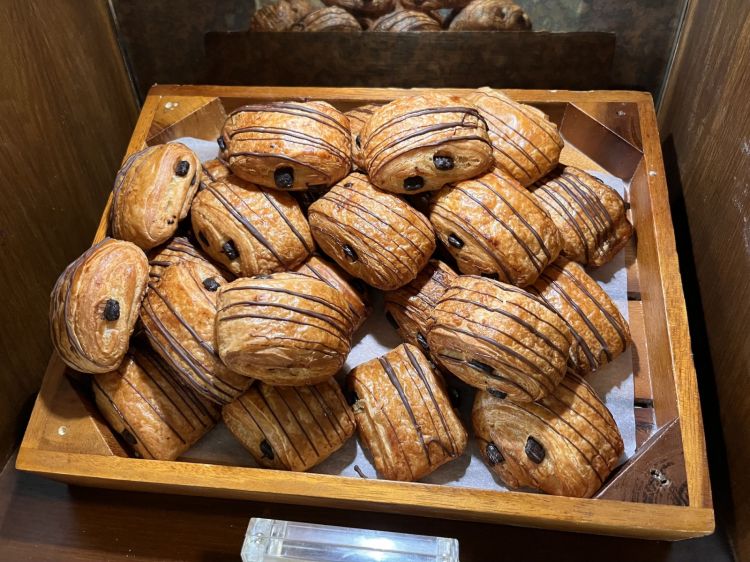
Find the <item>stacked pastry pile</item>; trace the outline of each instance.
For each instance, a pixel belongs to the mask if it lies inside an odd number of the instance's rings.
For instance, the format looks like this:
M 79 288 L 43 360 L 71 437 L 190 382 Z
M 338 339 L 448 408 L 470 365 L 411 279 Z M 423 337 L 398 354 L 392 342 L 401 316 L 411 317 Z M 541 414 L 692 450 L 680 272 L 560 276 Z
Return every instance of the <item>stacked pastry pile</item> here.
M 240 107 L 228 116 L 219 139 L 220 159 L 201 166 L 195 154 L 181 144 L 156 145 L 130 156 L 116 177 L 109 218 L 110 235 L 66 268 L 52 292 L 51 316 L 52 340 L 65 363 L 91 375 L 96 401 L 104 417 L 140 458 L 176 459 L 221 418 L 262 467 L 306 471 L 334 453 L 357 431 L 383 478 L 415 481 L 465 453 L 468 436 L 463 424 L 470 421 L 487 465 L 512 487 L 530 486 L 554 494 L 589 497 L 602 485 L 623 452 L 622 440 L 611 414 L 583 378 L 613 359 L 629 344 L 629 328 L 606 293 L 583 269 L 608 262 L 633 232 L 618 193 L 581 170 L 557 166 L 563 143 L 554 124 L 539 110 L 513 101 L 501 93 L 486 89 L 461 97 L 438 94 L 402 98 L 383 106 L 364 106 L 343 114 L 325 102 L 280 102 Z M 384 292 L 387 314 L 405 343 L 385 354 L 355 367 L 345 378 L 343 392 L 336 378 L 352 346 L 352 338 L 369 314 L 368 286 Z M 462 420 L 452 405 L 447 386 L 455 376 L 477 390 L 472 420 Z

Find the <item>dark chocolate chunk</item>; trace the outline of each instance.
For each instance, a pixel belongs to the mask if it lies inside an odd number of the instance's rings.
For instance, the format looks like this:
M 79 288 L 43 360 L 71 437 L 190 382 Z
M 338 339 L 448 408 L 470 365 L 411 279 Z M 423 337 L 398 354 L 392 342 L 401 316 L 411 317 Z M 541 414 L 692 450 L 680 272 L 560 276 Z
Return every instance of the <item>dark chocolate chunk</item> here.
M 416 336 L 416 340 L 426 353 L 429 353 L 430 351 L 429 345 L 424 335 L 420 332 L 418 332 Z
M 350 261 L 355 262 L 358 260 L 358 256 L 356 252 L 350 245 L 346 244 L 345 243 L 342 247 L 343 252 Z
M 353 406 L 359 399 L 356 393 L 353 389 L 346 389 L 344 393 L 347 403 L 351 406 Z
M 275 184 L 278 188 L 283 189 L 289 189 L 293 187 L 294 181 L 294 172 L 293 168 L 287 166 L 279 168 L 274 171 L 274 178 Z
M 453 158 L 449 156 L 439 155 L 433 155 L 433 162 L 435 166 L 438 170 L 445 171 L 450 170 L 454 168 L 454 162 Z
M 260 448 L 262 453 L 262 458 L 267 458 L 270 460 L 274 460 L 274 454 L 273 449 L 267 440 L 263 439 L 260 444 Z
M 222 245 L 222 250 L 226 255 L 228 259 L 233 260 L 237 259 L 239 257 L 239 253 L 232 239 L 228 241 Z
M 399 325 L 398 323 L 393 316 L 390 311 L 386 311 L 385 316 L 387 320 L 392 327 L 397 330 L 399 329 Z
M 460 391 L 457 387 L 453 386 L 448 386 L 448 395 L 451 403 L 454 408 L 459 408 L 461 404 L 461 395 Z
M 491 366 L 485 363 L 481 362 L 477 360 L 471 360 L 467 362 L 471 367 L 479 371 L 481 371 L 487 374 L 493 374 L 494 370 Z
M 359 133 L 355 138 L 355 143 L 358 148 L 361 148 L 361 141 Z
M 539 464 L 543 461 L 546 455 L 546 452 L 542 444 L 537 441 L 534 437 L 529 436 L 526 443 L 525 448 L 525 452 L 528 458 L 534 463 Z
M 105 304 L 103 315 L 107 321 L 115 321 L 119 319 L 120 315 L 120 305 L 118 301 L 114 299 L 108 299 Z
M 488 461 L 490 466 L 494 466 L 503 462 L 504 462 L 504 457 L 497 446 L 493 443 L 488 443 L 486 449 L 486 453 Z
M 175 168 L 175 174 L 180 177 L 184 177 L 188 174 L 190 167 L 190 163 L 184 160 L 180 160 L 177 164 Z
M 504 399 L 507 397 L 507 393 L 497 389 L 488 389 L 487 392 L 491 395 L 495 397 L 500 399 Z
M 122 430 L 121 435 L 123 438 L 129 445 L 134 446 L 137 444 L 137 440 L 133 434 L 126 428 Z
M 198 234 L 198 237 L 201 242 L 207 246 L 209 245 L 209 242 L 204 232 L 202 231 L 201 230 Z
M 204 280 L 203 281 L 203 285 L 208 291 L 213 292 L 217 291 L 218 290 L 220 286 L 218 282 L 217 282 L 215 278 L 211 277 Z
M 223 137 L 218 137 L 217 140 L 218 145 L 221 151 L 225 151 L 226 149 L 227 148 L 224 140 Z
M 420 189 L 424 186 L 424 179 L 420 176 L 412 176 L 407 178 L 403 182 L 403 188 L 407 191 L 414 191 Z
M 464 246 L 464 242 L 454 233 L 450 233 L 447 239 L 449 244 L 454 247 L 458 249 L 462 248 Z

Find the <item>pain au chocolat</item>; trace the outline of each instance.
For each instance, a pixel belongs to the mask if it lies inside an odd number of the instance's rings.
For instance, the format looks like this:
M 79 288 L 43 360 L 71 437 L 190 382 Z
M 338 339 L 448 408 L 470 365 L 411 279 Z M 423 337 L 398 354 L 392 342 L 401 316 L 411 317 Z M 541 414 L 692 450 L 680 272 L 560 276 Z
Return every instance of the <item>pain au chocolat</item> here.
M 481 453 L 490 468 L 511 488 L 532 487 L 550 494 L 574 497 L 590 497 L 599 489 L 616 466 L 623 451 L 623 441 L 613 417 L 590 386 L 577 375 L 569 373 L 551 394 L 537 402 L 516 404 L 485 392 L 478 393 L 475 400 L 472 417 Z
M 362 151 L 370 179 L 374 185 L 384 190 L 402 194 L 436 190 L 447 184 L 470 178 L 480 174 L 492 166 L 492 150 L 485 121 L 471 103 L 459 97 L 440 94 L 428 94 L 398 99 L 377 109 L 365 125 L 360 134 Z
M 445 9 L 455 9 L 465 7 L 471 0 L 399 0 L 399 3 L 404 10 L 416 10 L 426 12 L 430 12 Z
M 153 282 L 158 282 L 162 274 L 166 268 L 177 263 L 187 261 L 199 263 L 204 263 L 208 262 L 207 256 L 200 250 L 194 246 L 188 238 L 184 237 L 175 237 L 166 244 L 154 249 L 148 254 L 149 262 L 149 279 Z M 227 271 L 221 270 L 222 276 L 232 275 Z
M 613 189 L 597 178 L 575 167 L 568 166 L 557 169 L 529 189 L 555 223 L 561 235 L 562 251 L 563 255 L 582 264 L 597 267 L 609 262 L 625 245 L 631 237 L 633 229 L 626 215 L 625 204 L 621 196 Z
M 265 189 L 244 181 L 233 175 L 206 186 L 195 198 L 191 212 L 192 224 L 197 240 L 208 255 L 237 276 L 250 276 L 291 269 L 299 265 L 312 253 L 314 246 L 309 227 L 297 203 L 291 195 Z
M 448 186 L 435 195 L 431 200 L 429 218 L 443 244 L 455 258 L 461 272 L 467 274 L 485 274 L 496 275 L 499 280 L 522 287 L 533 283 L 546 266 L 557 258 L 560 250 L 560 240 L 557 227 L 533 196 L 513 178 L 497 169 L 483 176 Z
M 201 176 L 202 180 L 199 189 L 205 189 L 206 185 L 212 182 L 220 180 L 232 174 L 231 170 L 225 163 L 218 159 L 215 159 L 202 163 L 202 172 Z
M 366 169 L 361 147 L 361 138 L 360 134 L 362 129 L 373 113 L 379 106 L 375 104 L 369 104 L 352 109 L 345 114 L 349 120 L 352 143 L 352 158 L 355 169 L 361 171 L 365 171 Z
M 138 348 L 130 352 L 117 370 L 93 377 L 93 388 L 96 403 L 100 411 L 115 432 L 119 434 L 141 459 L 174 460 L 187 450 L 214 426 L 219 416 L 218 407 L 184 386 L 166 364 L 154 352 Z
M 523 9 L 509 0 L 473 0 L 456 15 L 449 27 L 450 31 L 494 31 L 531 30 L 531 21 Z
M 394 8 L 395 0 L 323 0 L 323 3 L 329 6 L 337 6 L 358 17 L 370 18 L 379 16 L 391 12 Z
M 179 221 L 186 217 L 200 181 L 201 168 L 199 159 L 192 150 L 180 143 L 170 143 L 150 147 L 134 154 L 128 159 L 117 174 L 113 190 L 109 221 L 110 231 L 113 237 L 132 242 L 146 250 L 164 243 L 175 234 Z
M 144 331 L 152 347 L 170 366 L 177 374 L 182 382 L 210 400 L 220 404 L 228 403 L 244 392 L 253 380 L 233 372 L 221 362 L 216 349 L 214 328 L 217 306 L 217 292 L 225 282 L 219 271 L 208 263 L 183 262 L 168 267 L 163 273 L 159 282 L 150 284 L 141 308 L 141 319 Z
M 524 186 L 529 186 L 556 167 L 564 144 L 558 132 L 557 126 L 540 110 L 528 105 L 516 102 L 500 91 L 487 88 L 482 88 L 466 96 L 467 101 L 476 106 L 487 124 L 492 145 L 496 167 L 506 171 Z
M 301 32 L 357 32 L 362 31 L 362 27 L 358 20 L 351 14 L 347 11 L 337 6 L 328 6 L 317 10 L 307 15 L 292 26 L 291 30 Z
M 314 238 L 322 250 L 350 274 L 381 290 L 395 290 L 413 280 L 428 260 L 435 248 L 435 239 L 433 230 L 427 219 L 396 195 L 375 189 L 363 174 L 353 173 L 341 181 L 309 208 L 308 217 Z
M 467 435 L 446 394 L 441 378 L 434 373 L 429 362 L 419 349 L 409 344 L 403 344 L 384 355 L 357 366 L 348 376 L 347 384 L 355 400 L 353 409 L 360 437 L 372 456 L 376 470 L 388 480 L 416 481 L 431 473 L 442 465 L 458 457 L 464 452 L 467 442 Z
M 63 361 L 73 369 L 87 373 L 106 373 L 117 368 L 128 350 L 130 336 L 133 332 L 148 280 L 148 260 L 141 249 L 129 242 L 106 238 L 87 251 L 67 267 L 58 279 L 51 293 L 50 312 L 50 328 L 52 343 Z
M 272 386 L 262 383 L 256 385 L 236 400 L 223 408 L 222 417 L 229 430 L 252 455 L 260 465 L 267 468 L 296 471 L 305 471 L 320 463 L 340 448 L 353 434 L 356 428 L 353 414 L 346 402 L 336 380 L 330 379 L 314 385 L 287 387 Z
M 432 353 L 448 370 L 471 386 L 490 391 L 518 402 L 539 400 L 551 392 L 564 376 L 573 338 L 564 320 L 538 298 L 519 288 L 486 278 L 471 276 L 459 276 L 439 300 L 433 313 L 427 336 L 427 340 Z
M 412 10 L 399 10 L 384 15 L 377 19 L 369 29 L 370 31 L 391 32 L 428 32 L 441 31 L 440 23 L 430 15 L 424 12 Z
M 255 11 L 250 21 L 249 30 L 256 32 L 273 32 L 288 31 L 292 25 L 308 14 L 320 7 L 319 3 L 309 0 L 280 0 L 264 5 Z
M 321 280 L 298 273 L 288 272 L 250 278 L 241 278 L 219 289 L 215 331 L 219 354 L 224 364 L 235 371 L 273 385 L 301 385 L 321 382 L 335 374 L 341 368 L 351 348 L 354 321 L 345 298 L 338 290 Z

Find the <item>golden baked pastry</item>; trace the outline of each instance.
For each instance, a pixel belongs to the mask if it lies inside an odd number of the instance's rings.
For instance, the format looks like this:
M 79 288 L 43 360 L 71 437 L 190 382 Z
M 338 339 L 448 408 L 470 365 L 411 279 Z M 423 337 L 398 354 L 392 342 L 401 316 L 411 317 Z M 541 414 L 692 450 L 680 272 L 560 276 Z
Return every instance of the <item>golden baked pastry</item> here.
M 144 249 L 149 249 L 165 242 L 175 234 L 179 221 L 186 217 L 200 181 L 201 168 L 199 159 L 192 150 L 180 143 L 170 143 L 150 147 L 134 154 L 125 162 L 115 178 L 109 220 L 110 231 L 113 237 L 132 242 Z
M 235 176 L 230 176 L 209 185 L 196 196 L 191 212 L 192 225 L 198 242 L 210 257 L 238 276 L 250 276 L 291 269 L 297 266 L 312 253 L 314 246 L 309 227 L 297 203 L 291 195 L 267 190 L 243 181 Z
M 560 153 L 564 145 L 556 125 L 540 110 L 531 106 L 515 102 L 500 91 L 487 88 L 481 88 L 465 98 L 477 107 L 482 117 L 486 120 L 493 149 L 496 166 L 506 171 L 523 185 L 527 187 L 554 169 L 558 163 Z
M 345 10 L 337 6 L 329 6 L 315 11 L 309 14 L 297 22 L 291 29 L 292 31 L 309 32 L 357 32 L 362 31 L 361 25 L 355 17 Z
M 525 188 L 505 173 L 495 170 L 478 178 L 461 182 L 444 188 L 431 199 L 429 218 L 439 238 L 455 258 L 461 272 L 467 274 L 496 274 L 499 280 L 519 286 L 524 286 L 533 283 L 546 266 L 557 258 L 560 250 L 560 238 L 556 227 L 552 220 Z
M 479 389 L 490 390 L 511 400 L 519 402 L 539 400 L 551 392 L 564 376 L 573 338 L 564 320 L 538 298 L 517 287 L 477 276 L 459 276 L 442 296 L 434 310 L 427 337 L 432 354 L 451 372 L 468 384 Z
M 309 0 L 280 0 L 274 3 L 265 5 L 255 11 L 250 21 L 249 30 L 255 32 L 272 31 L 288 31 L 292 25 L 308 14 L 320 7 L 319 3 Z
M 590 497 L 599 489 L 616 466 L 623 451 L 623 441 L 612 415 L 593 390 L 583 379 L 572 373 L 567 375 L 551 394 L 538 402 L 519 404 L 494 396 L 487 392 L 479 392 L 476 397 L 472 416 L 473 424 L 483 457 L 492 470 L 511 488 L 532 487 L 550 494 L 574 497 Z
M 473 0 L 456 15 L 449 27 L 450 31 L 495 31 L 530 30 L 532 26 L 531 21 L 528 16 L 522 8 L 510 0 Z
M 383 356 L 363 363 L 350 372 L 347 382 L 348 387 L 353 393 L 353 410 L 362 444 L 369 449 L 378 473 L 388 480 L 415 481 L 431 473 L 442 465 L 462 455 L 467 443 L 467 435 L 445 392 L 443 380 L 432 369 L 429 362 L 417 347 L 403 344 Z
M 267 468 L 297 471 L 305 471 L 320 463 L 343 446 L 355 431 L 354 417 L 336 381 L 331 378 L 316 385 L 288 387 L 272 386 L 262 383 L 256 385 L 236 400 L 223 408 L 222 416 L 226 425 L 232 433 L 252 455 L 260 465 Z
M 227 162 L 233 173 L 245 180 L 267 187 L 284 190 L 305 190 L 312 186 L 331 185 L 349 173 L 351 166 L 351 141 L 348 118 L 331 105 L 322 101 L 301 102 L 281 101 L 264 104 L 246 105 L 231 112 L 225 122 L 219 142 L 222 159 Z M 330 10 L 339 8 L 324 8 Z
M 362 129 L 373 113 L 379 106 L 375 104 L 369 104 L 352 109 L 345 114 L 349 120 L 352 143 L 352 159 L 355 168 L 360 171 L 365 171 L 365 165 L 361 149 L 361 141 L 360 134 Z
M 416 10 L 426 12 L 431 12 L 435 10 L 454 8 L 460 8 L 467 5 L 472 0 L 398 0 L 402 8 L 408 10 Z
M 142 349 L 137 349 L 129 353 L 118 369 L 92 378 L 95 401 L 101 413 L 113 429 L 134 451 L 137 457 L 148 459 L 174 460 L 187 450 L 214 426 L 219 416 L 218 407 L 183 386 L 165 363 L 155 353 Z
M 298 273 L 318 279 L 322 281 L 339 292 L 344 298 L 347 303 L 349 311 L 352 317 L 354 332 L 362 325 L 369 315 L 372 309 L 367 287 L 361 280 L 353 278 L 337 265 L 317 256 L 312 256 L 294 271 Z
M 158 284 L 151 283 L 142 304 L 140 315 L 144 331 L 152 347 L 171 367 L 183 382 L 205 397 L 220 404 L 228 403 L 244 392 L 253 380 L 234 372 L 222 363 L 216 350 L 214 331 L 217 305 L 217 292 L 225 282 L 217 269 L 207 263 L 186 261 L 170 266 L 164 271 Z
M 528 289 L 538 296 L 564 319 L 578 345 L 571 347 L 570 354 L 570 363 L 575 371 L 582 375 L 595 371 L 612 360 L 623 352 L 631 340 L 628 325 L 607 293 L 584 270 L 580 265 L 565 258 L 561 258 L 545 270 L 533 286 Z
M 363 17 L 375 17 L 393 11 L 395 3 L 394 0 L 322 0 L 328 6 L 337 6 L 356 16 Z
M 219 354 L 224 364 L 232 370 L 274 385 L 293 385 L 316 384 L 336 374 L 343 364 L 351 348 L 353 329 L 353 319 L 346 300 L 340 292 L 323 281 L 298 273 L 288 272 L 250 278 L 241 278 L 221 288 L 218 295 L 218 308 L 215 331 Z
M 442 31 L 439 22 L 425 12 L 410 10 L 398 10 L 382 16 L 375 21 L 370 28 L 370 31 L 391 32 L 422 32 Z
M 428 220 L 398 196 L 375 189 L 363 174 L 353 173 L 333 187 L 330 191 L 310 207 L 308 217 L 313 235 L 320 248 L 349 273 L 375 287 L 384 290 L 396 289 L 413 280 L 428 260 L 435 248 L 435 236 Z
M 597 267 L 609 262 L 625 245 L 633 233 L 633 228 L 626 216 L 624 201 L 616 191 L 597 178 L 575 167 L 568 166 L 556 170 L 529 188 L 539 202 L 555 223 L 560 233 L 563 255 L 582 264 Z
M 50 330 L 52 343 L 63 361 L 73 369 L 87 373 L 104 373 L 116 369 L 127 352 L 131 335 L 138 317 L 138 311 L 145 292 L 148 279 L 148 261 L 143 251 L 132 243 L 106 238 L 87 251 L 67 267 L 58 279 L 51 293 L 50 312 Z
M 202 163 L 202 169 L 201 180 L 199 189 L 204 189 L 207 184 L 227 177 L 232 174 L 231 170 L 225 163 L 218 159 L 215 159 Z
M 377 109 L 360 133 L 363 155 L 371 182 L 379 188 L 397 193 L 413 193 L 439 189 L 444 185 L 477 176 L 492 166 L 492 149 L 487 132 L 487 125 L 475 106 L 461 98 L 442 94 L 428 94 L 398 99 Z
M 202 263 L 206 263 L 208 259 L 203 252 L 198 249 L 185 237 L 175 237 L 166 244 L 154 249 L 148 254 L 149 262 L 149 278 L 151 282 L 158 282 L 164 270 L 170 266 L 184 261 L 188 261 Z M 222 269 L 221 274 L 225 277 L 230 273 Z

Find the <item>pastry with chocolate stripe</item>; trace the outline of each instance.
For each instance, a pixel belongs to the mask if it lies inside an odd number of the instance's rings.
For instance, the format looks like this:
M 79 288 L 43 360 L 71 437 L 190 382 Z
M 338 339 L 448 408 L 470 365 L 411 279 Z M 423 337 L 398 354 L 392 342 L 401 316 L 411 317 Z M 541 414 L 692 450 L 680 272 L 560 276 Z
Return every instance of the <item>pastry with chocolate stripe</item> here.
M 463 455 L 467 442 L 467 434 L 449 400 L 441 377 L 433 371 L 430 363 L 419 349 L 409 344 L 403 344 L 384 355 L 357 366 L 348 376 L 347 385 L 354 401 L 353 409 L 360 437 L 372 456 L 375 467 L 380 475 L 389 480 L 414 481 L 423 478 L 444 464 Z
M 391 12 L 394 8 L 395 0 L 323 0 L 323 3 L 329 6 L 337 6 L 358 17 L 372 18 Z
M 138 457 L 147 459 L 174 460 L 187 450 L 212 428 L 219 417 L 219 408 L 183 385 L 162 359 L 148 349 L 136 348 L 130 352 L 117 370 L 93 377 L 94 397 L 99 410 L 112 428 L 133 450 Z
M 474 177 L 488 170 L 493 164 L 492 149 L 485 121 L 474 106 L 463 98 L 441 94 L 428 94 L 398 99 L 377 109 L 365 125 L 360 134 L 363 155 L 371 182 L 380 189 L 401 194 L 437 190 L 447 184 Z
M 249 30 L 256 32 L 278 32 L 291 30 L 292 25 L 308 14 L 320 7 L 320 3 L 310 0 L 279 0 L 273 3 L 267 4 L 255 11 L 250 21 Z
M 231 170 L 225 163 L 218 159 L 213 159 L 202 164 L 202 168 L 201 181 L 199 189 L 205 189 L 207 184 L 227 177 L 232 174 Z
M 164 270 L 168 267 L 177 263 L 188 261 L 199 263 L 207 263 L 209 258 L 199 249 L 195 247 L 187 237 L 175 237 L 166 244 L 154 249 L 148 254 L 149 262 L 149 280 L 152 282 L 158 282 Z M 222 276 L 226 278 L 231 278 L 232 274 L 227 270 L 220 268 Z
M 379 106 L 375 104 L 369 104 L 352 109 L 345 114 L 349 120 L 352 143 L 352 158 L 355 169 L 359 171 L 365 171 L 365 162 L 362 154 L 360 133 L 366 122 L 369 120 L 373 113 Z
M 416 10 L 426 12 L 431 12 L 437 10 L 452 8 L 461 8 L 467 5 L 472 0 L 399 0 L 399 3 L 403 9 L 410 10 Z
M 329 6 L 315 11 L 309 14 L 297 22 L 292 26 L 291 31 L 304 32 L 357 32 L 362 31 L 362 27 L 358 20 L 351 14 L 345 10 L 337 6 Z
M 533 283 L 546 266 L 556 259 L 560 250 L 560 237 L 556 226 L 534 197 L 511 176 L 494 169 L 491 173 L 444 188 L 431 199 L 429 218 L 442 242 L 455 258 L 461 272 L 467 274 L 486 274 L 495 276 L 501 281 L 522 287 Z
M 438 21 L 431 16 L 424 12 L 411 10 L 398 10 L 382 16 L 375 21 L 370 28 L 370 31 L 391 32 L 428 32 L 441 31 L 441 27 Z
M 148 280 L 148 261 L 143 251 L 132 243 L 106 238 L 87 251 L 67 267 L 58 279 L 51 293 L 50 312 L 50 332 L 53 345 L 64 362 L 73 369 L 86 373 L 106 373 L 117 368 L 127 352 L 130 338 L 138 318 L 138 311 L 145 292 Z
M 599 489 L 616 466 L 623 451 L 623 441 L 612 415 L 590 386 L 577 375 L 569 373 L 551 394 L 537 402 L 517 404 L 482 391 L 476 395 L 472 417 L 474 428 L 485 463 L 511 488 L 533 487 L 549 494 L 573 497 L 590 497 Z
M 511 31 L 530 30 L 532 26 L 531 21 L 528 16 L 522 8 L 510 0 L 473 0 L 456 15 L 449 27 L 449 31 Z
M 575 343 L 566 322 L 539 298 L 517 287 L 477 276 L 459 276 L 439 300 L 433 313 L 427 336 L 427 340 L 432 354 L 452 373 L 473 387 L 487 390 L 516 402 L 537 401 L 552 392 L 565 374 L 571 346 Z
M 350 274 L 379 289 L 390 290 L 396 289 L 412 281 L 429 259 L 435 248 L 435 236 L 429 221 L 398 196 L 374 188 L 363 174 L 353 173 L 333 187 L 330 191 L 310 207 L 308 217 L 313 235 L 320 248 Z
M 545 210 L 555 223 L 560 233 L 563 255 L 581 264 L 597 267 L 609 262 L 627 243 L 633 232 L 633 228 L 626 216 L 625 204 L 621 196 L 613 189 L 597 178 L 575 167 L 567 166 L 558 169 L 529 188 L 539 203 Z
M 320 463 L 340 448 L 353 434 L 356 428 L 353 414 L 345 399 L 337 382 L 330 378 L 325 381 L 314 385 L 287 387 L 273 386 L 263 383 L 256 385 L 236 400 L 223 408 L 222 415 L 225 424 L 242 445 L 247 449 L 261 466 L 274 469 L 297 471 L 305 471 Z

